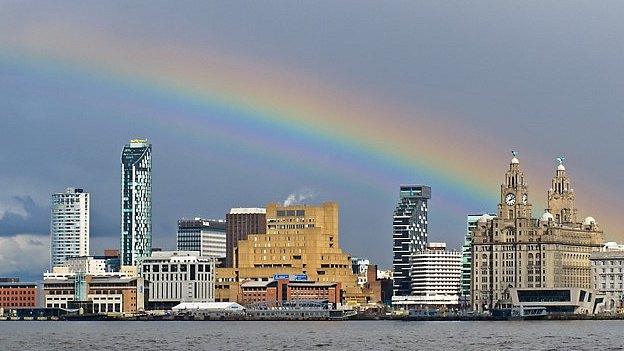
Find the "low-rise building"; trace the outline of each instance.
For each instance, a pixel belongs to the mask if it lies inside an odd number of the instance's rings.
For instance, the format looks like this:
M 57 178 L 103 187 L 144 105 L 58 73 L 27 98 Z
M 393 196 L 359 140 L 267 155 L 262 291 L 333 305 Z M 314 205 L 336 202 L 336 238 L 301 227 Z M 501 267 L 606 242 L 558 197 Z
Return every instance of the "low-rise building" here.
M 334 307 L 340 305 L 343 299 L 340 283 L 335 282 L 329 283 L 324 283 L 305 280 L 291 280 L 290 277 L 283 277 L 276 275 L 275 279 L 267 281 L 249 281 L 241 284 L 241 303 L 246 305 L 254 303 L 261 303 L 269 305 L 279 304 L 285 301 L 319 301 L 327 303 Z
M 46 308 L 72 308 L 72 306 L 88 306 L 89 310 L 84 312 L 123 314 L 135 314 L 145 309 L 145 289 L 143 277 L 130 277 L 122 275 L 96 275 L 77 273 L 77 274 L 44 278 L 44 302 Z
M 0 308 L 9 309 L 16 308 L 35 307 L 37 303 L 37 283 L 13 281 L 9 282 L 0 282 Z
M 237 273 L 234 268 L 223 268 L 217 267 L 215 270 L 215 302 L 234 302 L 239 301 L 240 283 L 238 282 Z
M 614 242 L 607 242 L 599 252 L 594 252 L 590 255 L 591 269 L 591 285 L 593 289 L 605 295 L 605 311 L 614 313 L 622 310 L 624 297 L 624 245 L 619 245 Z
M 187 251 L 162 251 L 160 252 L 153 252 L 151 256 L 140 260 L 140 276 L 146 280 L 149 287 L 148 304 L 148 309 L 167 310 L 183 302 L 215 302 L 215 258 L 199 256 L 199 252 Z
M 509 291 L 513 307 L 543 307 L 550 314 L 594 314 L 604 311 L 604 296 L 592 289 L 576 288 L 549 288 L 541 287 L 539 288 L 510 288 Z

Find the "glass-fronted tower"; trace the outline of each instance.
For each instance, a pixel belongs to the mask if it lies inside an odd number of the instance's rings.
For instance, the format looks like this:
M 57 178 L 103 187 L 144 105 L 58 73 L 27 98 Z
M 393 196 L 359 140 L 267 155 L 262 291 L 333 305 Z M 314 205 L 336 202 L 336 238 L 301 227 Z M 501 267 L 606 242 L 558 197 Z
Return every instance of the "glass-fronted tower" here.
M 136 265 L 139 258 L 151 256 L 152 234 L 152 220 L 151 216 L 152 208 L 151 196 L 152 192 L 152 152 L 151 145 L 147 140 L 135 139 L 126 144 L 121 155 L 121 231 L 120 254 L 121 265 Z
M 52 195 L 51 217 L 51 227 L 50 231 L 51 235 L 50 268 L 60 266 L 65 262 L 67 257 L 86 256 L 89 254 L 89 228 L 90 206 L 90 195 L 81 189 L 73 188 L 67 188 L 65 192 L 61 193 L 56 193 Z
M 411 273 L 412 259 L 414 254 L 425 249 L 427 242 L 427 200 L 431 198 L 431 187 L 424 185 L 412 185 L 400 185 L 400 197 L 393 216 L 393 265 L 394 273 L 393 292 L 394 296 L 406 296 L 411 294 L 411 288 L 412 284 Z

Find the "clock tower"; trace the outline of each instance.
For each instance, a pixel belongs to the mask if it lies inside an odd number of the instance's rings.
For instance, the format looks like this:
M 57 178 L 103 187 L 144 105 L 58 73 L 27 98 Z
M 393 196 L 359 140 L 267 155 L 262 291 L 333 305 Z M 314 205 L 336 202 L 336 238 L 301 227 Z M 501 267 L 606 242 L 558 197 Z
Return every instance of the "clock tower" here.
M 528 193 L 528 187 L 525 182 L 524 175 L 520 168 L 520 164 L 515 151 L 512 151 L 513 156 L 508 170 L 505 175 L 505 180 L 501 186 L 501 196 L 498 208 L 498 214 L 499 218 L 507 220 L 513 220 L 517 218 L 531 218 L 532 210 L 532 206 L 529 202 Z
M 560 157 L 556 159 L 559 163 L 555 175 L 552 179 L 551 187 L 548 191 L 548 207 L 547 211 L 553 215 L 554 221 L 558 224 L 571 224 L 577 222 L 577 210 L 574 205 L 574 192 L 571 186 L 570 178 L 566 175 L 566 169 L 563 163 L 566 158 Z

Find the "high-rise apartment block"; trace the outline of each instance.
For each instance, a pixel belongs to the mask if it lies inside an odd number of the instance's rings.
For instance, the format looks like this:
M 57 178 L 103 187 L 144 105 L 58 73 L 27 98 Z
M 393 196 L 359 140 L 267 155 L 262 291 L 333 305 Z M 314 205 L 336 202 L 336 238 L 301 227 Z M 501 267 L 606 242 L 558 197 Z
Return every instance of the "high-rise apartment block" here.
M 62 265 L 68 257 L 77 256 L 85 256 L 89 254 L 89 228 L 90 198 L 89 194 L 80 189 L 74 188 L 67 188 L 64 193 L 56 193 L 52 195 L 51 220 L 51 238 L 50 267 Z
M 547 194 L 548 210 L 538 219 L 533 218 L 527 183 L 520 166 L 518 158 L 514 156 L 506 173 L 500 189 L 500 200 L 497 217 L 484 216 L 477 221 L 477 225 L 472 234 L 472 276 L 471 295 L 473 309 L 480 311 L 493 308 L 511 307 L 513 303 L 510 296 L 511 288 L 524 289 L 580 288 L 587 289 L 591 288 L 590 254 L 601 249 L 605 237 L 591 216 L 580 222 L 576 220 L 577 211 L 574 205 L 574 193 L 561 158 L 552 181 L 552 187 Z
M 266 234 L 266 209 L 262 208 L 232 208 L 229 214 L 226 215 L 226 221 L 227 225 L 226 230 L 226 267 L 232 268 L 236 266 L 235 257 L 234 253 L 238 242 L 241 240 L 246 240 L 249 234 Z
M 198 218 L 190 220 L 183 219 L 178 221 L 177 242 L 177 251 L 194 251 L 199 252 L 201 256 L 220 258 L 226 258 L 226 222 L 223 220 L 209 220 Z
M 131 140 L 123 149 L 121 156 L 121 229 L 120 252 L 121 265 L 136 265 L 139 258 L 150 256 L 152 243 L 152 151 L 151 144 L 146 140 Z
M 431 197 L 431 187 L 423 185 L 401 185 L 400 188 L 399 200 L 394 213 L 393 220 L 393 257 L 394 279 L 393 291 L 394 296 L 406 296 L 411 294 L 412 287 L 411 268 L 413 255 L 417 252 L 425 249 L 427 242 L 427 202 Z

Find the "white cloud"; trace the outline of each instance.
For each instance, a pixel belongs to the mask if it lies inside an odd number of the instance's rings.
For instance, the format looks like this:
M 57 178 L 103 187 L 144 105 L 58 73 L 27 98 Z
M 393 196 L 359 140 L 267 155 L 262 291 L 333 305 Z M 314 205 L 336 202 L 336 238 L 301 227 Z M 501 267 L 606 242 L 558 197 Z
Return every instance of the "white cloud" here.
M 289 206 L 295 204 L 300 204 L 306 200 L 314 198 L 315 195 L 313 191 L 309 189 L 301 189 L 300 191 L 293 193 L 289 194 L 287 198 L 283 201 L 283 206 Z
M 48 267 L 49 263 L 49 249 L 50 241 L 48 236 L 41 235 L 21 234 L 7 237 L 0 237 L 0 276 L 34 276 L 38 274 L 42 274 Z

